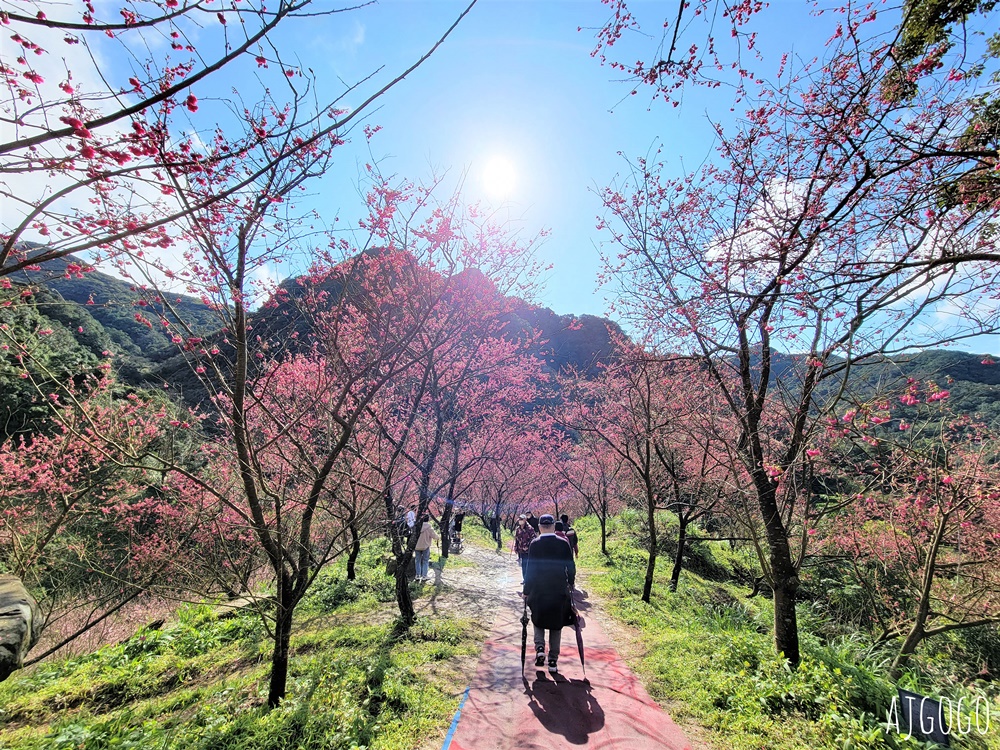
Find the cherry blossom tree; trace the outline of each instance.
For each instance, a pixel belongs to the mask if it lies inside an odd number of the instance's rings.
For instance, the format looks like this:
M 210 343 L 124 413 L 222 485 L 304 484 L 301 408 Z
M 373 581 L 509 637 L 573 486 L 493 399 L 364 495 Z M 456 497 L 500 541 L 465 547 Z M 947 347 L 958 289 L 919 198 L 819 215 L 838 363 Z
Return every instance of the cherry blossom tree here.
M 384 85 L 374 75 L 333 95 L 321 94 L 321 81 L 279 47 L 277 33 L 301 33 L 319 18 L 330 18 L 358 7 L 332 7 L 307 0 L 213 4 L 200 0 L 166 0 L 162 2 L 127 2 L 116 13 L 111 5 L 85 2 L 72 6 L 51 2 L 13 2 L 1 12 L 4 28 L 13 32 L 0 61 L 3 85 L 0 89 L 0 193 L 6 206 L 0 244 L 0 276 L 74 253 L 90 252 L 95 261 L 127 251 L 165 256 L 184 252 L 173 224 L 232 198 L 285 162 L 301 161 L 302 153 L 341 144 L 374 102 L 424 62 L 471 9 L 474 0 L 425 55 Z M 211 190 L 186 190 L 179 201 L 177 181 L 190 188 L 225 170 L 235 176 L 225 184 L 213 179 Z M 240 89 L 229 101 L 215 98 L 221 80 L 240 80 Z M 70 265 L 70 273 L 82 271 L 82 257 Z M 43 248 L 24 244 L 25 239 L 44 243 Z
M 362 540 L 379 532 L 382 528 L 382 497 L 379 488 L 377 472 L 363 460 L 360 452 L 355 448 L 351 453 L 347 468 L 341 468 L 339 491 L 334 495 L 338 505 L 338 514 L 342 519 L 350 535 L 350 546 L 346 563 L 346 580 L 355 580 L 357 573 L 357 561 L 361 551 Z
M 762 46 L 776 46 L 768 22 L 777 9 L 760 0 L 721 3 L 716 0 L 679 1 L 662 10 L 661 6 L 620 0 L 600 0 L 611 11 L 606 21 L 596 30 L 593 57 L 624 76 L 633 96 L 644 90 L 676 108 L 683 103 L 685 90 L 693 86 L 732 92 L 734 102 L 741 102 L 766 76 Z M 822 8 L 803 3 L 798 7 L 784 5 L 783 12 L 798 12 L 829 39 L 878 35 L 885 49 L 890 49 L 894 74 L 908 91 L 918 89 L 920 80 L 939 67 L 946 52 L 962 63 L 957 75 L 987 81 L 996 71 L 998 48 L 993 4 L 983 0 L 960 3 L 942 3 L 931 0 L 912 0 L 894 5 L 850 4 Z M 970 132 L 970 147 L 974 141 L 996 154 L 996 135 L 981 137 L 996 126 L 996 92 L 968 98 L 963 104 L 979 121 L 978 133 Z M 988 188 L 988 182 L 977 179 L 986 173 L 975 170 L 969 172 L 978 189 Z M 978 44 L 978 37 L 988 37 L 985 45 Z
M 440 520 L 442 555 L 447 556 L 447 530 L 455 507 L 476 507 L 476 497 L 497 475 L 501 465 L 517 452 L 517 447 L 530 441 L 536 446 L 540 430 L 529 413 L 538 395 L 538 385 L 544 378 L 539 361 L 527 352 L 529 342 L 503 338 L 504 323 L 497 318 L 470 316 L 474 309 L 462 312 L 463 330 L 451 334 L 449 344 L 436 350 L 425 362 L 382 393 L 380 415 L 372 415 L 384 439 L 392 446 L 385 469 L 388 518 L 399 518 L 407 508 Z M 416 539 L 415 533 L 393 540 L 397 580 L 397 601 L 405 624 L 412 624 L 414 614 L 405 575 Z M 490 308 L 508 303 L 494 293 Z M 399 474 L 391 481 L 393 465 Z
M 425 334 L 444 341 L 411 376 L 384 392 L 387 414 L 396 415 L 396 429 L 391 429 L 387 420 L 382 422 L 391 438 L 401 444 L 401 454 L 416 480 L 416 504 L 423 510 L 439 511 L 442 532 L 448 528 L 452 510 L 484 461 L 489 460 L 491 440 L 503 429 L 518 434 L 526 422 L 524 414 L 539 396 L 539 387 L 546 379 L 540 362 L 530 353 L 536 337 L 511 336 L 507 330 L 507 315 L 513 300 L 504 296 L 480 273 L 461 279 L 447 303 L 455 307 L 455 314 L 445 321 L 450 330 L 428 328 Z M 413 413 L 413 419 L 399 420 L 399 415 Z M 443 554 L 447 555 L 446 536 L 442 541 Z
M 1000 518 L 1000 486 L 994 473 L 998 446 L 996 436 L 967 416 L 957 417 L 946 408 L 948 392 L 934 385 L 911 382 L 895 406 L 886 398 L 872 399 L 849 412 L 849 424 L 835 428 L 841 454 L 849 457 L 854 498 L 827 529 L 824 547 L 851 558 L 853 571 L 873 603 L 873 616 L 884 627 L 880 640 L 903 639 L 889 671 L 896 680 L 923 640 L 946 632 L 1000 622 L 1000 536 L 997 531 Z
M 203 508 L 173 504 L 158 481 L 157 457 L 180 447 L 173 444 L 177 422 L 167 405 L 133 393 L 121 398 L 109 377 L 80 389 L 73 387 L 47 397 L 53 418 L 49 431 L 16 436 L 0 446 L 0 563 L 34 591 L 44 614 L 44 629 L 60 631 L 45 652 L 31 660 L 44 658 L 113 615 L 130 602 L 152 592 L 174 596 L 192 586 L 198 575 L 191 552 L 195 537 L 207 517 Z
M 497 410 L 509 415 L 533 395 L 524 372 L 537 373 L 539 364 L 525 353 L 530 342 L 505 334 L 505 316 L 513 302 L 508 295 L 531 295 L 539 267 L 532 255 L 539 236 L 525 241 L 516 239 L 473 206 L 464 206 L 457 192 L 435 208 L 429 190 L 408 186 L 410 202 L 397 200 L 391 210 L 373 210 L 372 228 L 380 242 L 428 259 L 439 273 L 409 288 L 409 294 L 430 305 L 408 349 L 416 355 L 410 368 L 394 377 L 367 406 L 364 421 L 364 458 L 378 474 L 395 565 L 396 592 L 402 623 L 408 627 L 416 620 L 406 573 L 417 539 L 400 521 L 408 508 L 418 515 L 440 513 L 440 527 L 446 531 L 452 509 L 474 480 L 484 459 L 477 436 L 498 423 Z
M 476 315 L 478 293 L 466 295 L 485 278 L 463 279 L 447 302 L 448 312 L 437 319 L 421 333 L 429 345 L 427 356 L 407 373 L 385 388 L 369 410 L 367 419 L 376 435 L 367 459 L 381 473 L 386 517 L 390 521 L 404 517 L 409 509 L 419 518 L 440 513 L 439 528 L 445 532 L 462 477 L 475 470 L 476 458 L 467 451 L 471 426 L 465 410 L 469 389 L 473 383 L 486 342 L 482 332 L 491 325 Z M 416 618 L 408 585 L 407 570 L 413 556 L 419 528 L 390 523 L 388 527 L 394 555 L 397 600 L 403 624 L 410 626 Z M 486 294 L 496 296 L 487 283 Z M 446 550 L 446 536 L 443 532 L 442 548 Z
M 327 555 L 313 556 L 310 548 L 316 513 L 331 499 L 333 470 L 367 398 L 408 363 L 406 326 L 418 327 L 427 311 L 391 303 L 390 285 L 400 292 L 419 277 L 420 260 L 394 250 L 355 261 L 352 272 L 364 274 L 368 306 L 354 279 L 339 279 L 342 302 L 351 283 L 352 302 L 340 304 L 340 322 L 355 313 L 355 326 L 327 325 L 328 344 L 321 353 L 328 377 L 351 370 L 337 385 L 340 401 L 322 405 L 334 409 L 338 429 L 323 453 L 305 452 L 298 458 L 313 461 L 311 483 L 276 488 L 269 479 L 276 460 L 267 450 L 266 390 L 280 384 L 296 346 L 271 347 L 252 333 L 252 309 L 275 290 L 256 286 L 255 276 L 288 257 L 304 225 L 292 201 L 308 181 L 326 172 L 337 149 L 374 102 L 426 60 L 471 9 L 471 3 L 422 58 L 384 85 L 370 78 L 322 101 L 313 72 L 283 60 L 273 31 L 344 11 L 298 0 L 210 7 L 206 3 L 168 0 L 164 3 L 129 3 L 113 21 L 88 2 L 79 11 L 54 4 L 25 3 L 2 11 L 3 24 L 16 30 L 3 58 L 2 192 L 8 211 L 0 240 L 0 277 L 87 250 L 96 264 L 109 259 L 145 294 L 135 314 L 142 323 L 165 326 L 210 399 L 223 432 L 233 441 L 209 454 L 230 453 L 238 469 L 234 474 L 216 460 L 211 473 L 198 473 L 170 458 L 159 467 L 186 478 L 174 488 L 187 499 L 211 497 L 226 510 L 212 527 L 230 541 L 251 531 L 273 571 L 277 587 L 270 706 L 284 696 L 292 612 Z M 207 343 L 166 300 L 179 284 L 219 312 L 222 334 Z M 206 79 L 221 71 L 245 84 L 230 100 L 209 101 Z M 373 202 L 372 234 L 393 212 L 399 193 L 383 192 Z M 54 46 L 87 51 L 58 72 L 42 71 Z M 233 544 L 212 547 L 246 578 L 255 556 L 232 559 Z M 363 335 L 379 342 L 370 361 L 356 355 Z M 294 425 L 306 421 L 306 405 L 299 404 Z M 70 275 L 83 272 L 81 259 L 66 266 Z M 336 276 L 340 271 L 315 270 L 314 278 Z M 25 239 L 42 239 L 44 247 L 26 245 Z M 164 60 L 162 39 L 169 44 L 171 58 Z
M 537 453 L 543 451 L 548 444 L 548 421 L 538 405 L 550 380 L 541 361 L 531 353 L 535 338 L 509 338 L 501 325 L 494 337 L 484 341 L 479 349 L 466 355 L 471 365 L 464 377 L 460 397 L 449 410 L 451 422 L 445 426 L 445 460 L 440 463 L 437 480 L 444 503 L 441 516 L 442 529 L 447 529 L 454 507 L 468 496 L 471 489 L 484 473 L 489 474 L 490 465 L 505 462 L 513 453 L 517 441 L 528 442 Z M 447 553 L 447 542 L 442 542 L 443 555 Z M 537 474 L 541 466 L 537 466 L 530 474 Z
M 340 241 L 314 253 L 315 261 L 306 277 L 269 290 L 257 287 L 254 273 L 302 241 L 304 218 L 297 219 L 290 199 L 309 177 L 322 173 L 330 161 L 329 149 L 316 146 L 295 159 L 275 165 L 265 179 L 203 212 L 192 213 L 182 236 L 189 246 L 188 290 L 201 292 L 219 316 L 221 333 L 208 339 L 193 335 L 180 314 L 143 317 L 151 325 L 164 325 L 206 396 L 204 407 L 214 423 L 216 442 L 210 452 L 220 459 L 196 472 L 175 461 L 165 462 L 162 469 L 186 477 L 190 496 L 207 495 L 231 513 L 237 528 L 250 532 L 276 587 L 273 606 L 261 609 L 271 625 L 274 644 L 268 702 L 273 707 L 284 697 L 294 610 L 325 563 L 352 548 L 350 508 L 344 517 L 342 497 L 352 492 L 347 476 L 352 436 L 380 391 L 448 342 L 447 336 L 424 335 L 458 313 L 448 302 L 461 270 L 507 268 L 510 245 L 462 223 L 455 197 L 439 205 L 428 190 L 407 184 L 375 184 L 369 197 L 370 215 L 364 222 L 375 246 L 363 251 Z M 149 300 L 171 309 L 170 298 L 156 286 L 170 271 L 158 258 L 131 256 L 122 271 L 145 275 L 136 281 Z M 224 171 L 206 175 L 206 190 L 217 180 L 225 187 L 235 175 Z M 401 223 L 410 230 L 401 242 L 396 231 Z M 185 195 L 188 186 L 177 183 L 178 194 Z M 262 298 L 263 310 L 253 310 Z
M 519 515 L 530 510 L 537 512 L 542 508 L 553 477 L 551 466 L 553 454 L 558 447 L 558 439 L 549 417 L 538 410 L 539 402 L 532 402 L 522 406 L 519 410 L 497 411 L 477 437 L 479 445 L 475 450 L 483 457 L 478 471 L 465 494 L 465 507 L 489 528 L 488 521 L 493 517 L 497 518 L 502 527 L 513 528 Z
M 669 585 L 671 591 L 677 590 L 692 524 L 710 518 L 728 506 L 727 500 L 734 492 L 739 474 L 738 465 L 732 462 L 730 453 L 726 449 L 726 436 L 718 423 L 713 425 L 711 410 L 714 403 L 708 399 L 700 400 L 695 388 L 685 397 L 701 407 L 686 411 L 674 421 L 673 435 L 676 441 L 669 451 L 658 445 L 657 456 L 669 481 L 664 506 L 678 517 L 678 526 L 675 557 Z
M 596 33 L 596 43 L 591 55 L 624 76 L 633 96 L 643 89 L 649 89 L 654 98 L 660 98 L 676 107 L 681 103 L 686 85 L 712 88 L 733 87 L 737 100 L 744 95 L 748 79 L 753 80 L 752 63 L 758 56 L 755 50 L 757 34 L 752 27 L 753 18 L 768 6 L 761 0 L 748 0 L 724 4 L 714 0 L 679 1 L 669 6 L 667 14 L 661 18 L 658 7 L 653 18 L 635 8 L 643 5 L 627 0 L 600 0 L 612 12 Z
M 608 447 L 604 441 L 583 432 L 577 442 L 565 439 L 559 451 L 553 458 L 553 466 L 571 490 L 582 499 L 584 512 L 596 516 L 601 527 L 601 553 L 607 556 L 607 527 L 609 519 L 624 508 L 624 490 L 619 479 L 625 471 L 622 457 Z
M 995 163 L 996 151 L 989 147 L 965 149 L 963 135 L 975 123 L 965 104 L 977 82 L 962 72 L 962 60 L 941 60 L 912 72 L 919 85 L 901 98 L 891 42 L 863 36 L 865 17 L 850 12 L 821 63 L 783 74 L 781 86 L 764 88 L 740 122 L 731 129 L 717 128 L 718 156 L 697 173 L 673 179 L 655 159 L 635 161 L 625 183 L 604 192 L 605 226 L 615 251 L 608 253 L 609 272 L 621 282 L 621 308 L 661 346 L 698 360 L 715 381 L 717 396 L 738 424 L 738 445 L 766 534 L 768 571 L 775 593 L 776 647 L 795 665 L 799 656 L 795 601 L 799 580 L 788 528 L 779 498 L 783 477 L 796 477 L 817 420 L 832 410 L 840 389 L 818 387 L 821 382 L 847 382 L 856 364 L 915 347 L 938 346 L 996 330 L 1000 321 L 995 301 L 999 256 L 991 226 L 999 206 L 976 195 L 949 199 L 950 187 L 974 165 Z M 800 365 L 785 374 L 775 371 L 775 346 L 804 355 Z M 780 437 L 780 451 L 769 453 L 765 424 Z
M 600 442 L 620 459 L 640 497 L 648 534 L 647 565 L 642 595 L 642 601 L 650 602 L 656 564 L 660 547 L 656 523 L 656 511 L 666 509 L 665 501 L 671 485 L 681 477 L 675 452 L 679 444 L 673 441 L 675 425 L 692 406 L 681 394 L 682 380 L 674 370 L 685 366 L 652 356 L 641 347 L 619 337 L 616 343 L 621 355 L 594 381 L 578 379 L 568 388 L 570 395 L 560 419 L 568 429 Z

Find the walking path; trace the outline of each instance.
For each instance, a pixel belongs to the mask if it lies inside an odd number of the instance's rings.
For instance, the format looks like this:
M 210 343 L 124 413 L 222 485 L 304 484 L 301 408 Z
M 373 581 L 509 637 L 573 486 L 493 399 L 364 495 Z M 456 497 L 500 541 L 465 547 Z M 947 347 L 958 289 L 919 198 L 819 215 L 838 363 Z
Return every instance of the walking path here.
M 533 666 L 532 631 L 528 627 L 528 650 L 523 679 L 521 673 L 521 623 L 522 604 L 517 583 L 510 575 L 500 579 L 500 607 L 465 699 L 446 738 L 443 750 L 516 750 L 572 748 L 583 745 L 600 750 L 690 750 L 691 745 L 671 718 L 657 706 L 617 653 L 595 617 L 587 616 L 591 607 L 585 591 L 577 591 L 576 604 L 584 620 L 586 680 L 580 664 L 573 629 L 564 628 L 560 661 L 561 674 L 554 678 Z

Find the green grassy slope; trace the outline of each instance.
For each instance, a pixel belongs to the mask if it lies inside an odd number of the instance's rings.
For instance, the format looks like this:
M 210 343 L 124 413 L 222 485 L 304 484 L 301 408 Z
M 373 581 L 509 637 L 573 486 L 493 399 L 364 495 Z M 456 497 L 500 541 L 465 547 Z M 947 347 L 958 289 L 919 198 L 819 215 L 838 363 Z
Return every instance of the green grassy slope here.
M 922 744 L 900 735 L 886 723 L 895 689 L 886 676 L 889 653 L 872 647 L 870 637 L 834 624 L 807 603 L 798 605 L 803 660 L 797 671 L 790 670 L 774 651 L 772 633 L 773 606 L 765 596 L 747 597 L 748 588 L 734 583 L 713 581 L 684 570 L 677 594 L 667 590 L 671 560 L 660 558 L 650 605 L 640 601 L 646 556 L 630 531 L 640 525 L 627 515 L 612 522 L 607 560 L 600 552 L 599 527 L 593 519 L 582 518 L 575 526 L 581 538 L 581 565 L 589 590 L 603 600 L 606 611 L 625 626 L 640 657 L 634 665 L 653 697 L 667 706 L 682 725 L 695 725 L 710 745 L 728 750 L 762 750 L 923 748 Z M 915 669 L 905 675 L 900 685 L 926 695 L 963 698 L 963 727 L 969 722 L 968 708 L 978 695 L 989 701 L 992 709 L 989 732 L 953 736 L 952 748 L 1000 750 L 1000 693 L 994 685 L 969 682 L 948 653 L 956 644 L 943 641 L 919 657 Z M 746 563 L 724 543 L 704 543 L 692 556 L 698 567 L 711 569 L 712 576 Z M 980 702 L 981 728 L 985 728 L 985 703 Z
M 297 627 L 293 635 L 288 697 L 277 710 L 265 710 L 271 645 L 257 616 L 248 612 L 224 619 L 208 606 L 183 608 L 178 622 L 160 631 L 141 631 L 127 641 L 83 656 L 46 663 L 0 683 L 0 748 L 98 750 L 124 748 L 284 750 L 294 748 L 409 750 L 443 735 L 457 706 L 465 676 L 456 672 L 459 657 L 473 658 L 481 646 L 482 632 L 474 623 L 443 617 L 423 618 L 404 637 L 396 634 L 392 582 L 379 565 L 381 549 L 375 544 L 362 557 L 358 581 L 348 582 L 336 566 L 324 574 L 300 609 Z

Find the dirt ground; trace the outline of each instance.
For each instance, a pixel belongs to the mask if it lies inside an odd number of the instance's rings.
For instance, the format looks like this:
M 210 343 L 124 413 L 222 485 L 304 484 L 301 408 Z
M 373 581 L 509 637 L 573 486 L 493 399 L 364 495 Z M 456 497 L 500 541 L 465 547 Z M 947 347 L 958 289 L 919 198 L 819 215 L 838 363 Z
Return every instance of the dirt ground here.
M 485 635 L 492 623 L 501 600 L 503 588 L 515 578 L 520 581 L 520 569 L 516 559 L 507 549 L 498 554 L 494 548 L 467 545 L 459 555 L 452 554 L 446 560 L 433 555 L 432 567 L 433 581 L 427 584 L 416 595 L 414 605 L 418 615 L 445 613 L 457 617 L 472 619 L 482 623 Z

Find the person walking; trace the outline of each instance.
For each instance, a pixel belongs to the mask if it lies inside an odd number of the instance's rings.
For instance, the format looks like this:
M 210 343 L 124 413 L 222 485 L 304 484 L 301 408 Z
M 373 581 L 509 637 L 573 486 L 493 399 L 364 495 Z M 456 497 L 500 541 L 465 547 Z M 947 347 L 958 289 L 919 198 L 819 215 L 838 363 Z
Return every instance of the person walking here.
M 555 535 L 564 541 L 569 545 L 570 543 L 566 533 L 564 529 L 564 524 L 560 521 L 556 521 L 554 527 L 554 531 Z
M 569 543 L 555 535 L 555 520 L 551 514 L 544 514 L 538 520 L 540 534 L 529 546 L 525 571 L 523 594 L 531 613 L 536 654 L 535 667 L 543 667 L 546 662 L 546 632 L 548 632 L 548 671 L 554 675 L 558 673 L 558 659 L 560 651 L 562 627 L 574 624 L 571 594 L 575 581 L 576 567 Z
M 574 554 L 574 557 L 578 557 L 579 553 L 578 541 L 578 537 L 577 533 L 570 523 L 570 520 L 567 514 L 562 514 L 560 517 L 567 539 Z
M 525 582 L 525 569 L 528 557 L 528 552 L 531 542 L 535 539 L 537 535 L 534 529 L 528 524 L 526 515 L 521 513 L 515 530 L 514 547 L 514 551 L 518 558 L 522 574 L 522 586 Z
M 533 515 L 533 511 L 529 510 L 527 513 L 527 522 L 532 528 L 537 535 L 539 532 L 539 519 Z
M 428 516 L 425 515 L 421 517 L 421 524 L 415 548 L 415 561 L 416 571 L 415 580 L 419 582 L 425 582 L 429 580 L 430 547 L 433 540 L 440 540 L 440 537 L 431 525 Z
M 489 529 L 493 538 L 497 545 L 497 552 L 499 553 L 502 547 L 501 522 L 499 515 L 495 513 L 492 513 L 489 520 Z

